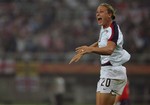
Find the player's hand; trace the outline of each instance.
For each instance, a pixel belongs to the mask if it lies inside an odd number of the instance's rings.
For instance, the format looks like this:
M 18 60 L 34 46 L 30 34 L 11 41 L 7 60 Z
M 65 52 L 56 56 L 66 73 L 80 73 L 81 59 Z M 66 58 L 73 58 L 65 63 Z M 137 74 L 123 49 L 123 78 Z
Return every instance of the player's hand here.
M 76 53 L 83 53 L 81 54 L 91 53 L 92 51 L 92 47 L 86 46 L 80 46 L 82 47 L 77 47 L 76 49 Z
M 76 62 L 80 60 L 80 58 L 84 55 L 81 53 L 77 53 L 71 60 L 69 63 L 70 65 L 72 62 Z

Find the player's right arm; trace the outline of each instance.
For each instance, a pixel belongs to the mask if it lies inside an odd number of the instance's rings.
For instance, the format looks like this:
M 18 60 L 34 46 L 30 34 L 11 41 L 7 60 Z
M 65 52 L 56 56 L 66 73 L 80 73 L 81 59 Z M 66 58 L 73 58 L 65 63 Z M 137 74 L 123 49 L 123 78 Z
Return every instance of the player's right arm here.
M 76 62 L 80 60 L 80 59 L 84 54 L 82 50 L 78 52 L 77 52 L 75 56 L 74 54 L 74 56 L 69 63 L 70 65 L 72 62 Z M 98 42 L 94 42 L 96 43 L 91 44 L 90 47 L 98 47 Z

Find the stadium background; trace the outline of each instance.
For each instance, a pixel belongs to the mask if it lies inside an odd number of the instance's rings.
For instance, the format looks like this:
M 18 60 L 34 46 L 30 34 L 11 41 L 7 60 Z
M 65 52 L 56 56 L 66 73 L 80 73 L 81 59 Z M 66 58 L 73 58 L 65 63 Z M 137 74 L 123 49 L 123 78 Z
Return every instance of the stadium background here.
M 54 105 L 54 96 L 57 86 L 55 88 L 57 78 L 61 78 L 62 83 L 61 84 L 64 89 L 64 105 L 95 105 L 95 96 L 96 84 L 99 78 L 99 56 L 94 54 L 90 55 L 86 55 L 79 63 L 68 65 L 68 63 L 74 54 L 74 49 L 78 46 L 86 44 L 89 45 L 97 40 L 99 31 L 99 27 L 96 22 L 95 15 L 97 6 L 102 2 L 111 3 L 116 9 L 117 16 L 116 20 L 119 24 L 123 32 L 125 40 L 124 47 L 131 53 L 132 57 L 129 63 L 125 64 L 127 66 L 127 70 L 130 86 L 130 95 L 131 105 L 150 105 L 150 54 L 149 56 L 150 50 L 150 11 L 150 0 L 0 0 L 0 105 L 17 104 L 45 104 Z

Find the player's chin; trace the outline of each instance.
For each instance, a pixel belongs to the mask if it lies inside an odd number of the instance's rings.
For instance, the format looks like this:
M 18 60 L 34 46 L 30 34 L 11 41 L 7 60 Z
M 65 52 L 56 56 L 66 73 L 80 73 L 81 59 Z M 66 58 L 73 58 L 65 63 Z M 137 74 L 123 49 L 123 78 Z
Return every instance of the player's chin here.
M 104 25 L 100 22 L 98 22 L 98 25 L 101 25 L 99 26 Z

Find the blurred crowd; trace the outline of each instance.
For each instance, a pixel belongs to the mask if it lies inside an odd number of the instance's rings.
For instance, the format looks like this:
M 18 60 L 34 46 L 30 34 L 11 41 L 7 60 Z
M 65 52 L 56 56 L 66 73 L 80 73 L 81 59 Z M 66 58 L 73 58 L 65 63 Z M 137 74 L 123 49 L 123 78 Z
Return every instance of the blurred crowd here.
M 72 52 L 78 46 L 86 44 L 89 45 L 97 40 L 100 28 L 97 24 L 95 16 L 96 10 L 98 5 L 102 2 L 107 0 L 47 0 L 12 0 L 9 2 L 0 2 L 0 53 L 11 52 L 15 53 L 26 52 L 40 52 L 57 53 L 61 53 Z M 150 29 L 149 31 L 150 23 L 149 21 L 150 17 L 150 12 L 149 1 L 145 0 L 131 0 L 133 1 L 127 0 L 108 0 L 108 3 L 111 3 L 115 7 L 117 16 L 116 20 L 120 26 L 125 38 L 124 47 L 131 53 L 141 53 L 150 52 Z

